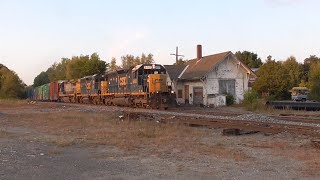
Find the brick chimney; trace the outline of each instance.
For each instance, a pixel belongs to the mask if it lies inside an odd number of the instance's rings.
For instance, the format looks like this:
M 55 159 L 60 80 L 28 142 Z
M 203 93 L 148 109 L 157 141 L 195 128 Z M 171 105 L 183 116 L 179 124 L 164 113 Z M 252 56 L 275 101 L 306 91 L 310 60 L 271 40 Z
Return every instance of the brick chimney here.
M 197 45 L 197 61 L 198 61 L 202 59 L 202 45 Z

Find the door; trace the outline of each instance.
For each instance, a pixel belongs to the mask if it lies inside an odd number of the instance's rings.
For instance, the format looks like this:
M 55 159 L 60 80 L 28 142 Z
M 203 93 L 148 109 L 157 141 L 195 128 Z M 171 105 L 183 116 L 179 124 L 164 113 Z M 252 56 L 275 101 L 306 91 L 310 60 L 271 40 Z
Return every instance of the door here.
M 203 87 L 194 87 L 193 90 L 193 103 L 194 105 L 198 105 L 203 104 Z
M 185 85 L 185 91 L 184 89 L 185 94 L 184 95 L 185 103 L 188 104 L 189 104 L 189 85 Z

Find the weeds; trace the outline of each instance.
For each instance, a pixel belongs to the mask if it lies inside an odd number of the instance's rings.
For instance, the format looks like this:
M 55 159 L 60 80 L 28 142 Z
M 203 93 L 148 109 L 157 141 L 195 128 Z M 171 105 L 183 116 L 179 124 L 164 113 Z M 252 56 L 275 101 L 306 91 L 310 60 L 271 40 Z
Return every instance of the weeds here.
M 177 123 L 169 124 L 163 124 L 148 120 L 144 121 L 143 114 L 139 114 L 136 119 L 131 117 L 130 120 L 119 121 L 119 118 L 113 113 L 96 113 L 74 112 L 65 112 L 61 114 L 57 113 L 44 113 L 9 115 L 9 119 L 16 125 L 35 129 L 43 133 L 48 134 L 50 138 L 44 139 L 47 141 L 59 147 L 68 147 L 76 144 L 93 145 L 111 145 L 123 150 L 133 151 L 147 147 L 152 149 L 149 153 L 172 153 L 172 149 L 176 149 L 180 153 L 184 153 L 193 152 L 199 154 L 213 155 L 226 158 L 231 158 L 237 160 L 242 160 L 246 159 L 245 154 L 232 149 L 225 147 L 202 143 L 202 138 L 209 136 L 209 131 L 194 128 Z
M 261 110 L 265 110 L 265 108 L 266 108 L 263 100 L 259 98 L 259 96 L 257 92 L 252 90 L 251 91 L 247 91 L 244 95 L 244 97 L 243 104 L 246 109 L 246 110 L 253 111 Z

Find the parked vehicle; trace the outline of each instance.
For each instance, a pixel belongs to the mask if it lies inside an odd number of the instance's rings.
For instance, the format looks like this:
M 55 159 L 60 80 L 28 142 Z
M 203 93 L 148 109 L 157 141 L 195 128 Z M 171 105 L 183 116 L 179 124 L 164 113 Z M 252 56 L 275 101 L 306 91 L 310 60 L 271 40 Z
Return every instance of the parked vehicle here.
M 291 99 L 295 101 L 300 101 L 304 102 L 308 100 L 309 100 L 308 96 L 310 92 L 310 90 L 308 88 L 304 87 L 293 87 L 291 91 L 290 89 L 291 95 Z

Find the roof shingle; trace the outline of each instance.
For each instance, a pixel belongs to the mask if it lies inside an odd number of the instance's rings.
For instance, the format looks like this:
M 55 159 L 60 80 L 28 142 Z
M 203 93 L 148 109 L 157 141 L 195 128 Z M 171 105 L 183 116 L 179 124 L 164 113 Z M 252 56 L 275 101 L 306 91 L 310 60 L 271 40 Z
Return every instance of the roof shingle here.
M 172 81 L 173 80 L 178 79 L 179 76 L 186 67 L 188 65 L 164 65 L 165 69 L 166 67 L 167 73 L 168 75 L 169 73 L 169 75 Z
M 230 51 L 217 54 L 216 54 L 203 57 L 202 58 L 201 60 L 194 59 L 187 62 L 188 67 L 187 69 L 181 77 L 181 79 L 188 80 L 199 79 L 205 75 L 210 71 L 212 70 L 214 66 L 225 59 L 231 52 Z

